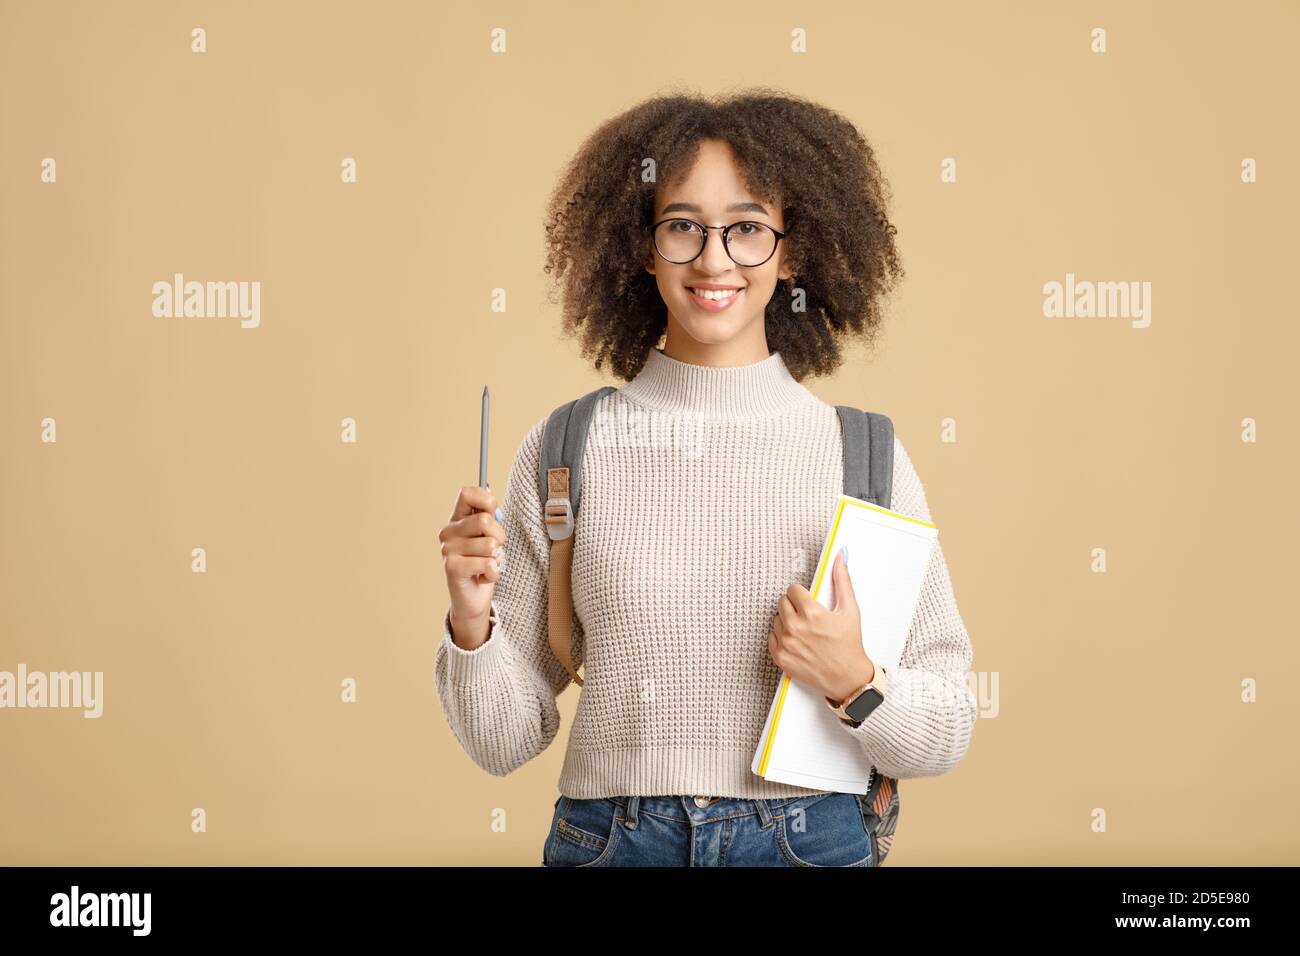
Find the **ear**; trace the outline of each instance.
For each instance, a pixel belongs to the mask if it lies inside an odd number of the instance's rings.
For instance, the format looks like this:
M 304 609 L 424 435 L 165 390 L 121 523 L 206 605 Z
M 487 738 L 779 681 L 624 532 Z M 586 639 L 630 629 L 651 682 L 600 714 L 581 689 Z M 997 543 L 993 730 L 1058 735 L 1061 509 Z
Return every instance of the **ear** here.
M 787 280 L 793 278 L 799 265 L 796 253 L 789 236 L 781 239 L 780 260 L 777 276 L 779 280 Z

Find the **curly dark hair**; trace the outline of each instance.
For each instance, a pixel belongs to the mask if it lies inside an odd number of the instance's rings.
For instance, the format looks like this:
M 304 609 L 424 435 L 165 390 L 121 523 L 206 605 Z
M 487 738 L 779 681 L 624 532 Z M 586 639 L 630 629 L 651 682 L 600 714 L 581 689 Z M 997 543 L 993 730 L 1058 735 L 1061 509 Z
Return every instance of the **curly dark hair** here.
M 748 189 L 763 199 L 780 195 L 794 277 L 788 287 L 804 289 L 806 311 L 795 312 L 780 286 L 765 309 L 767 348 L 779 352 L 794 379 L 828 374 L 842 364 L 842 341 L 856 335 L 872 346 L 881 320 L 882 299 L 904 274 L 886 210 L 890 195 L 871 146 L 851 122 L 832 110 L 800 97 L 761 87 L 710 97 L 679 92 L 656 96 L 603 123 L 585 141 L 567 167 L 551 197 L 546 216 L 546 272 L 563 295 L 563 330 L 581 335 L 582 354 L 600 370 L 608 360 L 612 372 L 627 382 L 635 376 L 667 327 L 667 314 L 653 275 L 644 270 L 648 226 L 654 209 L 657 182 L 643 182 L 643 161 L 654 159 L 656 180 L 666 182 L 691 170 L 701 140 L 718 139 L 729 143 Z

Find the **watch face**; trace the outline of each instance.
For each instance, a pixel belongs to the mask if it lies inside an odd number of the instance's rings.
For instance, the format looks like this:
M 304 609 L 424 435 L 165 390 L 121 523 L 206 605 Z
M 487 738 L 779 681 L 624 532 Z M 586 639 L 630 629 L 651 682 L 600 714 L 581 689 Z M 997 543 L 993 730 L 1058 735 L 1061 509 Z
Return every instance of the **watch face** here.
M 860 722 L 866 719 L 870 714 L 884 699 L 882 694 L 873 687 L 867 689 L 845 708 L 845 712 L 855 721 Z

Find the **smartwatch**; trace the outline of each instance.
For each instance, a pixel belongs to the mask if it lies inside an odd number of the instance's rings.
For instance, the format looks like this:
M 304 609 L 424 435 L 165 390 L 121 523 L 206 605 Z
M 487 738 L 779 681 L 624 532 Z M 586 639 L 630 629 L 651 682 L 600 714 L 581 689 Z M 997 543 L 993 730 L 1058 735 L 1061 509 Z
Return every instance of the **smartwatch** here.
M 827 703 L 843 722 L 856 726 L 866 719 L 883 701 L 886 678 L 885 670 L 877 664 L 871 681 L 839 702 L 827 697 Z

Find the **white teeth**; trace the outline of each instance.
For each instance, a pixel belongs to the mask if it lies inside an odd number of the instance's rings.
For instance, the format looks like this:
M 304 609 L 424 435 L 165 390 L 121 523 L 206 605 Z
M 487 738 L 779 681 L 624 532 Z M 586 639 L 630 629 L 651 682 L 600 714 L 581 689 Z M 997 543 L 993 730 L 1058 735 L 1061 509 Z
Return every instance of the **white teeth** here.
M 709 299 L 724 299 L 735 295 L 738 290 L 708 290 L 691 288 L 691 291 L 702 298 Z

